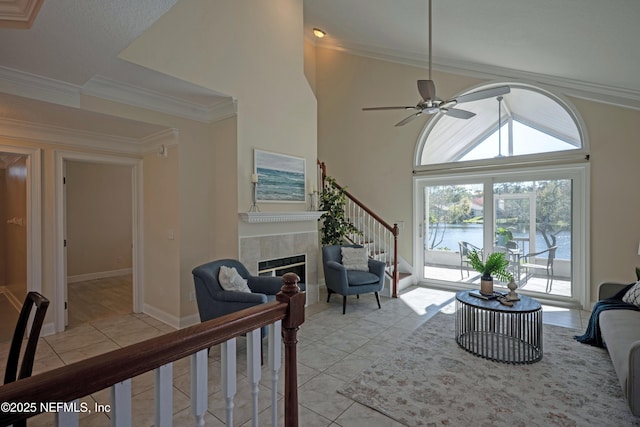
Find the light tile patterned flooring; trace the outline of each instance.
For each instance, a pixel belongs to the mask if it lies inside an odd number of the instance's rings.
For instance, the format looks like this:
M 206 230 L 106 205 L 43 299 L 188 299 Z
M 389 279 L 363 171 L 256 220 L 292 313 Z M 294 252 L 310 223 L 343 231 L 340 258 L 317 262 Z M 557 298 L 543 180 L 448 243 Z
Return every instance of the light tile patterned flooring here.
M 453 312 L 453 293 L 425 288 L 410 288 L 397 299 L 381 298 L 383 308 L 378 311 L 373 294 L 349 298 L 346 315 L 342 315 L 342 298 L 334 295 L 330 304 L 325 303 L 327 294 L 321 296 L 321 302 L 307 308 L 306 320 L 299 333 L 298 359 L 299 411 L 301 426 L 340 426 L 347 427 L 400 426 L 396 422 L 337 393 L 336 389 L 373 363 L 383 352 L 393 350 L 402 340 L 439 311 Z M 42 338 L 39 345 L 34 369 L 35 373 L 54 368 L 156 336 L 174 329 L 144 314 L 117 314 L 110 318 L 103 318 L 72 327 L 62 333 Z M 174 426 L 194 425 L 189 405 L 189 359 L 184 359 L 174 364 Z M 153 372 L 132 379 L 132 385 L 134 426 L 153 426 Z M 209 356 L 209 409 L 205 418 L 207 427 L 224 425 L 224 401 L 220 395 L 220 352 L 214 348 Z M 245 341 L 242 337 L 238 341 L 238 393 L 235 400 L 234 425 L 250 425 L 250 392 L 246 384 Z M 544 306 L 543 319 L 545 323 L 580 329 L 585 327 L 589 316 L 588 312 Z M 270 426 L 270 376 L 265 365 L 262 375 L 260 401 L 260 424 Z M 80 426 L 108 426 L 111 422 L 106 414 L 94 414 L 81 416 Z M 92 408 L 95 402 L 102 404 L 111 403 L 108 389 L 82 399 Z M 42 414 L 28 421 L 30 426 L 53 425 L 53 415 Z M 0 347 L 0 363 L 4 366 L 8 344 Z M 282 375 L 278 391 L 283 395 Z

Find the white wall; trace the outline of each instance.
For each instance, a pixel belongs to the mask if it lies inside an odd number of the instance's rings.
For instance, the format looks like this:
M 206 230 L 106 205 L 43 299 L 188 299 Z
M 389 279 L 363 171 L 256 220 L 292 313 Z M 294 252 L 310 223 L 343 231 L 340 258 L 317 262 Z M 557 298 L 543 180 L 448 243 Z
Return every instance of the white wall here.
M 364 106 L 411 105 L 418 100 L 416 80 L 425 77 L 425 71 L 414 67 L 367 58 L 318 47 L 316 51 L 316 90 L 318 98 L 318 157 L 327 163 L 329 173 L 388 221 L 404 220 L 406 226 L 400 237 L 401 256 L 409 260 L 413 260 L 412 235 L 416 232 L 411 228 L 413 205 L 411 177 L 414 151 L 419 133 L 428 119 L 419 118 L 404 127 L 396 128 L 394 124 L 407 115 L 404 111 L 362 112 Z M 640 224 L 636 214 L 640 208 L 640 199 L 634 195 L 640 175 L 637 163 L 640 156 L 640 111 L 580 99 L 570 98 L 585 122 L 591 149 L 591 298 L 596 300 L 597 284 L 603 280 L 635 281 L 634 267 L 640 264 L 637 248 L 640 237 Z M 437 84 L 438 96 L 444 99 L 483 82 L 479 79 L 438 72 L 434 72 L 434 79 Z
M 182 0 L 121 54 L 123 58 L 144 66 L 200 85 L 234 97 L 238 103 L 237 136 L 237 168 L 238 190 L 237 211 L 245 211 L 251 203 L 251 189 L 250 178 L 253 167 L 253 150 L 257 148 L 307 158 L 307 168 L 314 168 L 316 157 L 316 101 L 303 72 L 303 17 L 301 0 L 274 0 L 267 2 L 256 0 L 222 0 L 214 2 L 203 0 Z M 266 204 L 262 210 L 300 210 L 301 205 Z
M 79 276 L 107 272 L 132 268 L 132 192 L 131 167 L 124 166 L 70 161 L 66 163 L 67 219 L 67 276 Z

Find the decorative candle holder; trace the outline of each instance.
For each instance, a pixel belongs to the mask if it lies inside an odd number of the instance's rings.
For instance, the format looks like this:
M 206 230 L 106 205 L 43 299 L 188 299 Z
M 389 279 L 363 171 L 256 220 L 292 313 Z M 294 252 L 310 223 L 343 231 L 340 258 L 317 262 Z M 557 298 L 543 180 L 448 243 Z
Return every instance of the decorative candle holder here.
M 310 201 L 308 210 L 311 211 L 316 211 L 317 209 L 316 204 L 316 200 L 317 194 L 318 192 L 314 190 L 315 191 L 313 191 L 309 193 L 309 197 Z
M 251 176 L 251 180 L 253 188 L 252 193 L 252 204 L 250 208 L 249 207 L 249 212 L 261 212 L 261 211 L 257 204 L 257 194 L 258 176 L 255 172 Z

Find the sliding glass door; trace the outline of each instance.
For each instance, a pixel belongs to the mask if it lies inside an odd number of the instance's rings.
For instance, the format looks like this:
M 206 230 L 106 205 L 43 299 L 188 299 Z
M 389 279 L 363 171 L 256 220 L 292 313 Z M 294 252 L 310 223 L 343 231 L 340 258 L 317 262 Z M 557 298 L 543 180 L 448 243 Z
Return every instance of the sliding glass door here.
M 415 217 L 419 219 L 420 264 L 423 281 L 460 288 L 478 286 L 480 275 L 468 266 L 467 257 L 469 251 L 476 250 L 484 257 L 495 251 L 505 252 L 510 262 L 510 269 L 521 291 L 553 298 L 575 298 L 575 275 L 577 271 L 582 278 L 586 269 L 584 252 L 579 253 L 576 264 L 575 242 L 586 242 L 586 229 L 584 215 L 575 209 L 585 206 L 584 187 L 584 170 L 571 170 L 532 171 L 494 175 L 475 175 L 464 178 L 453 176 L 416 178 L 416 194 L 418 209 Z

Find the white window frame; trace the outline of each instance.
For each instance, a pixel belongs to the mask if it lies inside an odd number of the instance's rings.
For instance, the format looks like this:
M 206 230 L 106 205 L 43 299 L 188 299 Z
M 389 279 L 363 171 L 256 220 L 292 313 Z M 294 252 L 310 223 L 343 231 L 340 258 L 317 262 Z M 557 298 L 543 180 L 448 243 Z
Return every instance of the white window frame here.
M 465 170 L 472 169 L 479 170 L 483 169 L 492 170 L 500 165 L 504 167 L 511 167 L 515 165 L 538 164 L 563 164 L 582 161 L 589 158 L 589 142 L 584 121 L 571 102 L 565 97 L 541 86 L 519 81 L 496 81 L 489 83 L 483 83 L 459 93 L 455 97 L 468 93 L 499 86 L 507 86 L 530 90 L 546 96 L 558 103 L 569 115 L 573 120 L 580 136 L 581 147 L 573 150 L 531 154 L 508 157 L 462 161 L 434 164 L 421 164 L 422 154 L 430 132 L 437 124 L 441 116 L 433 117 L 425 126 L 418 137 L 414 157 L 414 169 L 416 173 L 457 169 Z
M 414 237 L 414 265 L 420 267 L 417 279 L 419 284 L 434 285 L 448 289 L 459 290 L 467 285 L 457 282 L 447 282 L 423 278 L 424 255 L 423 242 L 425 205 L 424 190 L 425 186 L 466 184 L 471 183 L 483 183 L 485 191 L 485 206 L 484 217 L 493 218 L 493 186 L 494 182 L 563 179 L 572 179 L 572 253 L 571 260 L 572 294 L 571 298 L 554 295 L 535 294 L 537 299 L 550 301 L 558 305 L 590 307 L 590 232 L 589 228 L 590 220 L 590 166 L 587 161 L 579 164 L 571 163 L 548 166 L 523 167 L 516 169 L 501 170 L 495 167 L 491 170 L 476 172 L 444 171 L 427 173 L 416 173 L 413 178 L 414 198 L 414 229 L 419 231 Z M 526 288 L 521 293 L 526 294 Z

